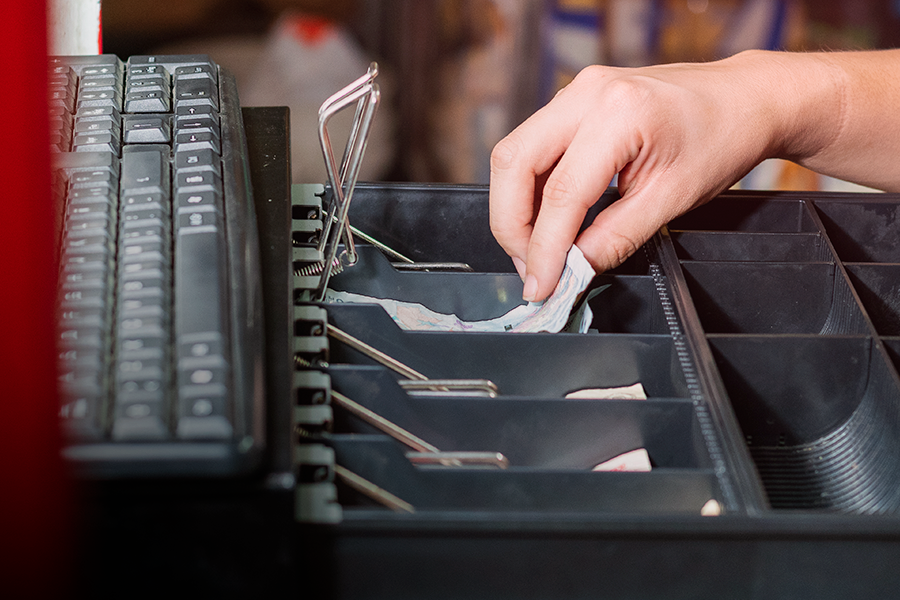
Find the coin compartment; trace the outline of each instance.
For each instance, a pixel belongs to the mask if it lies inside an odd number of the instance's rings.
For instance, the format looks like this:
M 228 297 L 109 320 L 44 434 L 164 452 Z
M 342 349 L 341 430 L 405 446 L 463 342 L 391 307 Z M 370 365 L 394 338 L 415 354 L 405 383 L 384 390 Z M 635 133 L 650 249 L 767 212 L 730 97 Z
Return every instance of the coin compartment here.
M 900 264 L 888 264 L 858 263 L 845 265 L 852 284 L 858 295 L 876 330 L 879 335 L 894 336 L 900 335 Z
M 900 473 L 893 467 L 900 458 L 900 396 L 896 376 L 882 350 L 867 336 L 740 336 L 710 335 L 707 340 L 773 508 L 829 509 L 856 512 L 894 512 L 900 505 Z
M 868 326 L 846 280 L 834 263 L 736 263 L 683 261 L 681 265 L 692 299 L 705 333 L 840 334 L 868 334 Z
M 714 231 L 672 231 L 671 235 L 678 257 L 683 260 L 709 261 L 800 262 L 811 262 L 832 261 L 832 253 L 823 236 L 817 233 L 787 233 L 783 232 L 757 233 Z
M 645 399 L 575 399 L 501 396 L 496 398 L 452 396 L 418 396 L 407 394 L 383 368 L 336 366 L 329 369 L 333 389 L 445 451 L 479 451 L 502 452 L 513 467 L 529 467 L 547 469 L 590 469 L 608 459 L 641 447 L 646 448 L 654 468 L 711 468 L 689 400 L 659 398 Z M 378 433 L 377 429 L 339 407 L 334 407 L 334 433 Z
M 808 207 L 804 201 L 795 197 L 780 197 L 776 194 L 733 193 L 726 198 L 719 198 L 695 209 L 669 222 L 669 229 L 673 231 L 693 230 L 698 231 L 707 231 L 793 233 L 816 233 L 818 229 Z
M 877 195 L 868 197 L 870 201 L 843 202 L 838 199 L 816 201 L 815 207 L 836 250 L 838 257 L 845 262 L 865 262 L 900 263 L 900 207 L 895 200 L 888 201 L 880 200 Z

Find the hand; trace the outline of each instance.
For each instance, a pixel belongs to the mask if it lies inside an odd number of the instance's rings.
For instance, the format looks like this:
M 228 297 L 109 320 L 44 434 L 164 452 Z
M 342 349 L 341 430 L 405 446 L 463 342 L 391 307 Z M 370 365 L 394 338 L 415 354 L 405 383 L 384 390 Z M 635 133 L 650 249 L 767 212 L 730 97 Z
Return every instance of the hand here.
M 648 240 L 665 222 L 710 199 L 742 177 L 763 158 L 784 154 L 804 155 L 826 144 L 836 133 L 823 129 L 807 139 L 800 153 L 785 145 L 781 138 L 791 127 L 793 97 L 804 94 L 805 80 L 792 85 L 789 77 L 776 89 L 772 73 L 786 70 L 778 53 L 743 53 L 720 62 L 691 65 L 669 65 L 630 69 L 594 66 L 584 70 L 549 103 L 497 144 L 491 158 L 490 220 L 494 236 L 510 256 L 525 283 L 523 297 L 530 301 L 542 300 L 552 292 L 560 276 L 568 250 L 575 241 L 596 270 L 601 271 L 617 266 Z M 588 209 L 596 202 L 617 172 L 621 199 L 602 211 L 584 232 L 577 234 Z M 832 103 L 819 97 L 820 109 L 827 116 L 839 114 L 839 96 Z M 820 72 L 808 75 L 826 83 L 810 86 L 815 93 L 834 80 Z

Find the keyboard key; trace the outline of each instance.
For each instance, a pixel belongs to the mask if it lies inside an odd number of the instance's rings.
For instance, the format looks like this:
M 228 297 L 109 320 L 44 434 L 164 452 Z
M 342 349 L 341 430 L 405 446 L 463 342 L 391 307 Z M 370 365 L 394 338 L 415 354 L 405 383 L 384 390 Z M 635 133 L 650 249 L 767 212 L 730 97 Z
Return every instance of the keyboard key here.
M 161 91 L 147 91 L 145 92 L 130 92 L 125 94 L 124 111 L 131 113 L 153 113 L 168 112 L 170 105 L 169 94 Z
M 167 194 L 169 187 L 169 166 L 163 152 L 153 147 L 147 147 L 146 150 L 123 153 L 121 165 L 120 190 L 123 195 L 141 192 Z
M 218 89 L 214 81 L 206 78 L 197 79 L 189 78 L 175 78 L 173 96 L 177 106 L 210 106 L 214 110 L 218 110 Z
M 124 143 L 129 144 L 154 143 L 168 144 L 171 140 L 169 121 L 168 116 L 150 115 L 144 116 L 126 115 L 123 122 L 124 134 Z

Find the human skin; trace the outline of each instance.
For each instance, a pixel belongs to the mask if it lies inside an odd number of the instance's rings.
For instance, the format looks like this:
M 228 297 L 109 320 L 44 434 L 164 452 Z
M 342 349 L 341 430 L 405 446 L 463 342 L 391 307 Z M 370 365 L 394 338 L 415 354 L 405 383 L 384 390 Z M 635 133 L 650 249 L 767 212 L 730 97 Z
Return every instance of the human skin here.
M 597 66 L 586 68 L 552 100 L 497 144 L 491 156 L 490 219 L 493 234 L 510 257 L 524 282 L 523 298 L 530 301 L 541 301 L 552 292 L 560 276 L 568 250 L 575 242 L 598 272 L 617 266 L 648 240 L 663 224 L 718 195 L 765 158 L 789 159 L 818 172 L 884 190 L 900 192 L 900 50 L 860 52 L 802 53 L 747 51 L 717 62 L 663 65 L 631 69 Z M 618 172 L 620 199 L 602 211 L 581 234 L 577 234 L 586 214 Z

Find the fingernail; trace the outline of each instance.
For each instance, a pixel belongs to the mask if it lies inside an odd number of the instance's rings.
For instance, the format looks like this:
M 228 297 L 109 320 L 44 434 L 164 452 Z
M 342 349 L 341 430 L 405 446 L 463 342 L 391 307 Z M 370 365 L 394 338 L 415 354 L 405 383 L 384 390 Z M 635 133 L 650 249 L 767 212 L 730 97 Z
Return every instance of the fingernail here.
M 524 280 L 526 270 L 526 266 L 524 261 L 517 257 L 513 256 L 512 261 L 520 277 Z
M 527 275 L 524 281 L 523 294 L 523 299 L 528 302 L 533 302 L 536 298 L 538 287 L 538 283 L 536 279 L 533 275 Z

